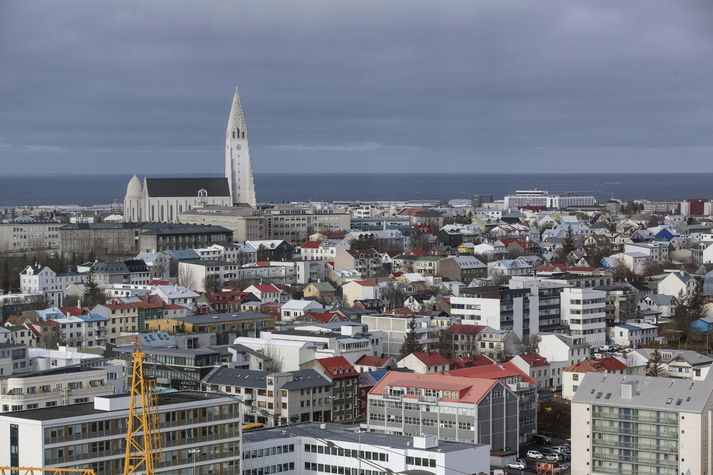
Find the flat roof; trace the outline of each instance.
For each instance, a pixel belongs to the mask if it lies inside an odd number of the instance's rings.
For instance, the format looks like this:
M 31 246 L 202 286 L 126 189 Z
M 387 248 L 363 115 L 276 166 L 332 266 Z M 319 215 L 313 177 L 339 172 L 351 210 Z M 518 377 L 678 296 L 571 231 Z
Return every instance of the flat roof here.
M 0 417 L 6 417 L 39 421 L 51 421 L 97 414 L 105 414 L 115 412 L 127 411 L 127 409 L 122 409 L 115 411 L 108 411 L 96 409 L 94 403 L 90 403 L 74 404 L 70 405 L 20 411 L 13 412 L 0 415 Z M 160 407 L 200 401 L 209 399 L 213 400 L 226 398 L 222 395 L 207 392 L 191 391 L 178 391 L 158 394 L 158 402 Z M 113 398 L 128 397 L 128 393 L 110 396 L 102 396 L 105 398 Z
M 294 441 L 295 437 L 308 437 L 342 442 L 359 443 L 376 447 L 385 447 L 404 450 L 409 449 L 437 453 L 456 452 L 482 446 L 482 444 L 451 442 L 439 440 L 438 446 L 426 449 L 418 449 L 413 446 L 413 437 L 360 431 L 358 426 L 347 426 L 328 423 L 324 424 L 325 429 L 321 429 L 321 423 L 305 423 L 293 425 L 247 431 L 243 433 L 244 444 L 257 443 L 275 439 Z M 324 444 L 319 439 L 317 443 Z

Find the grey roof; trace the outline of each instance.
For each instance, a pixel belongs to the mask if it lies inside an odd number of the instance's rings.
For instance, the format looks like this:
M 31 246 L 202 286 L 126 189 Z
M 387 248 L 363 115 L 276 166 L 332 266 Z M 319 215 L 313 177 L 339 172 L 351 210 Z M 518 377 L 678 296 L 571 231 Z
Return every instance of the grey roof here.
M 175 197 L 198 196 L 198 192 L 202 189 L 206 190 L 208 197 L 229 197 L 230 193 L 227 178 L 219 178 L 214 177 L 210 178 L 145 178 L 148 197 Z
M 699 413 L 703 411 L 713 392 L 713 379 L 707 379 L 703 381 L 693 381 L 685 379 L 609 374 L 592 372 L 585 375 L 578 387 L 573 399 L 573 403 L 580 403 L 679 412 L 688 412 Z M 632 385 L 632 397 L 628 398 L 622 396 L 622 386 L 627 384 Z
M 294 380 L 283 385 L 282 389 L 292 390 L 305 389 L 315 387 L 331 386 L 331 382 L 317 371 L 313 369 L 309 369 L 305 370 L 300 370 L 289 372 L 294 376 Z
M 320 423 L 306 423 L 287 426 L 280 426 L 272 428 L 248 431 L 243 434 L 244 442 L 249 450 L 249 444 L 262 442 L 273 439 L 282 439 L 294 441 L 295 437 L 309 437 L 318 439 L 318 443 L 326 439 L 336 443 L 345 442 L 360 443 L 365 446 L 380 447 L 386 447 L 403 450 L 413 448 L 413 437 L 368 432 L 357 433 L 358 427 L 327 423 L 322 430 Z M 453 442 L 440 440 L 437 447 L 426 449 L 417 449 L 421 451 L 427 451 L 435 453 L 445 453 L 469 450 L 481 444 Z
M 194 324 L 204 324 L 220 322 L 228 322 L 244 320 L 251 320 L 259 318 L 275 318 L 271 315 L 257 312 L 236 312 L 234 313 L 208 314 L 202 315 L 196 315 L 181 317 L 176 317 L 176 320 Z
M 212 371 L 202 379 L 205 384 L 211 384 L 226 385 L 262 389 L 266 388 L 266 378 L 272 374 L 281 374 L 279 373 L 271 373 L 267 371 L 251 370 L 234 368 L 220 367 Z M 331 386 L 331 382 L 314 369 L 292 371 L 288 373 L 294 377 L 293 381 L 285 383 L 281 388 L 288 390 L 296 390 L 317 387 Z
M 40 421 L 50 421 L 96 414 L 109 414 L 114 411 L 108 411 L 96 409 L 93 402 L 88 403 L 76 404 L 64 406 L 51 407 L 21 411 L 16 411 L 3 415 L 15 418 Z M 159 407 L 185 403 L 210 399 L 220 400 L 235 403 L 235 401 L 226 400 L 225 396 L 206 392 L 192 391 L 179 391 L 158 394 L 158 401 Z M 111 396 L 103 396 L 103 398 L 125 397 L 129 394 L 120 394 Z
M 645 297 L 650 300 L 652 304 L 662 306 L 660 305 L 666 306 L 671 305 L 674 298 L 673 296 L 661 294 L 652 294 Z
M 199 234 L 210 233 L 228 233 L 232 236 L 233 231 L 221 226 L 209 225 L 185 224 L 153 223 L 147 223 L 141 226 L 142 234 L 173 235 Z

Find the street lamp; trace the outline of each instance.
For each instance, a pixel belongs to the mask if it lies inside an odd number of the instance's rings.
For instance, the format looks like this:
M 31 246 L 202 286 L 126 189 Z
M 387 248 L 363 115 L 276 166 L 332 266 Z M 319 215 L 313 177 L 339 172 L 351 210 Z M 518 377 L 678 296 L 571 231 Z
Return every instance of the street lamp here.
M 197 458 L 198 454 L 202 451 L 199 449 L 191 449 L 187 452 L 192 456 L 193 464 L 193 475 L 197 475 Z

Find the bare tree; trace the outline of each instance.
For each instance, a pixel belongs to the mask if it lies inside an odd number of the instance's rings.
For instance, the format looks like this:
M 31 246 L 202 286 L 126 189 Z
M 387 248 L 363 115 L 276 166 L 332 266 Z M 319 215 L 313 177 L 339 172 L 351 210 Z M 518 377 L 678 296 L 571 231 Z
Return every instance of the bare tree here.
M 536 353 L 538 350 L 538 346 L 541 339 L 538 334 L 530 334 L 522 339 L 522 343 L 525 353 Z
M 646 369 L 646 375 L 655 377 L 660 376 L 665 376 L 665 369 L 662 364 L 662 355 L 656 348 L 651 354 L 647 362 Z
M 177 277 L 177 281 L 178 285 L 185 287 L 192 290 L 195 284 L 193 276 L 189 268 L 185 267 L 179 267 Z
M 283 359 L 276 348 L 271 345 L 267 345 L 264 349 L 262 353 L 264 358 L 263 363 L 263 370 L 273 373 L 282 371 L 283 363 Z

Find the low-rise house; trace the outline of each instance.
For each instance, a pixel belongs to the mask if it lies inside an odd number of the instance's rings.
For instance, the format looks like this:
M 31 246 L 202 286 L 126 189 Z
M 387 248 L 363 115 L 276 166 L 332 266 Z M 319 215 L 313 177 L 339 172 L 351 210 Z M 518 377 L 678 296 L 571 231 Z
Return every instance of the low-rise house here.
M 451 256 L 440 261 L 440 274 L 444 279 L 448 279 L 452 281 L 459 281 L 468 283 L 474 279 L 487 277 L 488 273 L 488 266 L 473 256 Z
M 261 302 L 266 303 L 274 302 L 283 303 L 287 302 L 289 299 L 289 294 L 274 284 L 268 283 L 266 284 L 258 284 L 252 285 L 243 290 L 247 293 L 250 293 L 256 296 Z
M 364 355 L 357 360 L 354 364 L 355 369 L 360 373 L 375 371 L 383 369 L 391 369 L 396 367 L 396 361 L 393 357 L 381 356 Z
M 343 299 L 348 306 L 354 305 L 354 301 L 372 300 L 376 300 L 380 299 L 382 290 L 377 281 L 372 279 L 367 279 L 365 280 L 354 280 L 346 283 L 341 287 Z
M 62 305 L 64 301 L 64 290 L 71 285 L 84 283 L 87 273 L 72 272 L 58 273 L 46 266 L 31 265 L 20 271 L 20 291 L 24 294 L 44 294 L 52 305 Z
M 658 283 L 657 293 L 660 294 L 672 296 L 677 298 L 680 296 L 687 298 L 691 296 L 696 290 L 700 284 L 698 282 L 692 275 L 685 271 L 678 271 L 676 272 L 671 272 Z
M 323 305 L 316 301 L 312 300 L 299 300 L 293 299 L 288 301 L 281 306 L 281 321 L 291 321 L 304 316 L 308 313 L 321 311 L 324 309 Z
M 338 250 L 334 262 L 334 270 L 348 270 L 353 269 L 360 273 L 361 277 L 368 278 L 373 277 L 383 273 L 383 266 L 381 253 L 372 248 L 370 249 L 342 249 Z
M 400 354 L 401 347 L 407 335 L 413 326 L 416 336 L 416 343 L 419 348 L 424 351 L 428 351 L 438 340 L 438 328 L 434 327 L 430 324 L 431 318 L 427 316 L 383 314 L 378 314 L 374 315 L 363 315 L 360 322 L 367 325 L 370 332 L 383 332 L 383 351 L 386 356 L 396 356 Z
M 505 259 L 488 263 L 488 277 L 494 277 L 496 276 L 507 277 L 529 275 L 533 275 L 534 270 L 531 264 L 526 260 L 517 258 L 519 259 Z
M 565 368 L 562 372 L 562 397 L 571 401 L 586 373 L 594 372 L 612 374 L 630 374 L 629 368 L 626 363 L 615 357 L 609 357 L 598 359 L 585 359 L 574 365 Z
M 623 323 L 607 328 L 607 332 L 608 340 L 614 344 L 627 347 L 636 348 L 655 343 L 658 336 L 658 326 L 647 323 L 635 323 Z
M 524 353 L 513 357 L 509 362 L 527 375 L 536 382 L 538 389 L 549 389 L 556 387 L 557 383 L 550 371 L 550 366 L 548 361 L 543 357 L 536 353 Z
M 451 363 L 449 359 L 437 352 L 415 352 L 406 356 L 397 362 L 397 368 L 406 368 L 418 374 L 435 373 L 449 371 Z
M 305 298 L 310 298 L 319 300 L 323 302 L 331 301 L 336 298 L 336 289 L 328 282 L 317 281 L 319 282 L 312 282 L 306 285 L 303 290 L 303 294 Z

